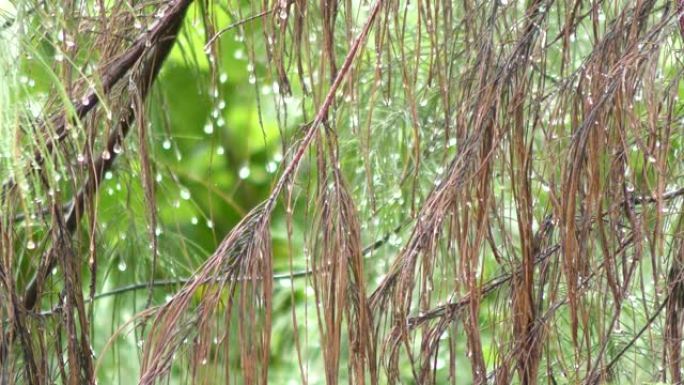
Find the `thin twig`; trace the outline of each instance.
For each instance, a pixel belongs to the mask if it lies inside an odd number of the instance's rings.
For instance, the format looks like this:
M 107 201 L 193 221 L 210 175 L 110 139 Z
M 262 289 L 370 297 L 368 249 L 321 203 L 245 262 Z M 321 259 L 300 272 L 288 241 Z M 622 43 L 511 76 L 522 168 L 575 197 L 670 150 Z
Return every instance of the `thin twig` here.
M 140 78 L 140 96 L 144 99 L 150 87 L 172 47 L 186 11 L 192 0 L 178 0 L 170 9 L 168 13 L 147 36 L 138 41 L 138 43 L 123 54 L 110 67 L 110 71 L 105 74 L 103 83 L 113 85 L 115 81 L 126 75 L 143 56 L 150 52 L 149 63 L 144 63 Z M 112 167 L 117 155 L 115 147 L 119 146 L 127 134 L 135 117 L 133 109 L 129 108 L 118 129 L 113 131 L 107 142 L 107 151 L 102 153 L 90 168 L 92 172 L 89 179 L 73 199 L 73 203 L 65 220 L 66 231 L 71 234 L 75 232 L 86 207 L 86 203 L 97 191 L 103 176 Z M 55 249 L 51 248 L 45 254 L 47 268 L 36 274 L 27 287 L 23 301 L 25 309 L 33 309 L 38 299 L 39 286 L 52 269 L 57 261 Z M 93 110 L 99 99 L 93 91 L 88 97 L 89 103 L 77 102 L 78 106 L 82 107 L 83 116 Z M 146 46 L 145 41 L 153 43 L 151 47 Z
M 247 23 L 254 20 L 269 14 L 273 12 L 273 10 L 268 10 L 235 22 L 224 28 L 219 31 L 208 40 L 204 47 L 205 50 L 209 48 L 212 43 L 223 34 L 231 30 Z
M 668 293 L 656 310 L 639 331 L 611 360 L 605 367 L 604 371 L 609 371 L 617 362 L 636 342 L 646 331 L 657 318 L 665 307 L 671 294 Z
M 116 288 L 110 291 L 97 294 L 92 298 L 95 300 L 125 293 L 132 291 L 136 291 L 150 287 L 164 287 L 180 285 L 190 282 L 193 278 L 177 278 L 179 279 L 158 280 L 147 282 L 136 283 Z M 363 249 L 362 255 L 367 255 L 383 246 L 387 242 L 391 235 L 400 232 L 404 224 L 396 227 L 392 232 L 388 233 Z M 302 278 L 309 276 L 316 271 L 312 269 L 307 269 L 289 273 L 282 273 L 276 274 L 271 278 L 274 280 L 282 280 Z M 49 314 L 55 311 L 50 309 Z

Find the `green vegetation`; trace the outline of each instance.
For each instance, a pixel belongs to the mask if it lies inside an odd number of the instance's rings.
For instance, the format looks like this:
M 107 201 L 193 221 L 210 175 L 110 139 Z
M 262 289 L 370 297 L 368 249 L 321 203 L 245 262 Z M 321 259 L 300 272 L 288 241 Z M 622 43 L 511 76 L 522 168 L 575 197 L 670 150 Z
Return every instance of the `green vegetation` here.
M 473 0 L 250 1 L 135 0 L 111 1 L 0 1 L 0 384 L 188 383 L 283 384 L 674 384 L 682 382 L 681 348 L 684 323 L 684 243 L 681 226 L 684 185 L 682 178 L 682 45 L 684 1 Z

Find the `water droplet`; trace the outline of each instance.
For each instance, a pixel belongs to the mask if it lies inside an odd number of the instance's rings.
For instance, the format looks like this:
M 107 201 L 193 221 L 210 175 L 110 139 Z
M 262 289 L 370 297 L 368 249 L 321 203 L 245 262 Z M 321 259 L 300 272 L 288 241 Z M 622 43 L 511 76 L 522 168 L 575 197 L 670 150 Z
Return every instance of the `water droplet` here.
M 312 286 L 307 286 L 305 290 L 305 295 L 311 297 L 315 295 L 315 291 Z
M 90 103 L 90 95 L 86 95 L 82 97 L 81 101 L 84 106 L 88 106 Z
M 212 220 L 207 220 L 206 222 L 206 226 L 211 229 L 212 228 L 214 227 L 214 224 Z
M 250 175 L 251 171 L 248 165 L 243 165 L 240 169 L 238 174 L 240 179 L 247 179 Z
M 33 240 L 29 240 L 27 243 L 27 246 L 26 246 L 28 250 L 34 250 L 36 247 L 36 245 L 34 241 Z
M 125 261 L 122 258 L 118 264 L 118 270 L 122 272 L 126 270 L 127 269 L 127 265 Z
M 219 82 L 222 84 L 226 83 L 228 79 L 228 77 L 226 73 L 221 73 L 219 77 Z
M 401 239 L 396 233 L 392 233 L 390 236 L 389 240 L 389 244 L 393 246 L 399 246 L 401 243 Z
M 110 151 L 106 150 L 102 153 L 102 158 L 105 160 L 109 160 L 111 157 Z
M 266 170 L 268 173 L 272 173 L 276 171 L 277 170 L 277 166 L 276 162 L 272 161 L 269 161 L 266 166 Z
M 165 150 L 169 150 L 171 147 L 171 141 L 169 139 L 165 139 L 162 144 L 162 148 Z
M 85 161 L 85 156 L 82 154 L 78 154 L 77 157 L 77 161 L 80 163 L 84 163 Z
M 222 146 L 218 146 L 216 152 L 217 155 L 224 155 L 225 153 L 225 148 Z
M 113 175 L 111 171 L 107 171 L 105 174 L 105 179 L 110 180 L 113 178 Z
M 189 190 L 185 188 L 182 188 L 180 192 L 180 195 L 183 200 L 188 200 L 191 198 L 191 194 Z
M 194 216 L 191 218 L 191 222 L 193 225 L 197 225 L 198 223 L 198 218 Z
M 279 17 L 283 20 L 287 19 L 288 15 L 287 11 L 286 9 L 282 9 L 279 14 Z
M 226 102 L 222 100 L 218 103 L 218 109 L 222 110 L 225 109 L 226 105 Z
M 123 151 L 123 149 L 121 145 L 117 143 L 117 144 L 114 145 L 113 150 L 115 154 L 121 154 Z
M 54 60 L 58 62 L 62 62 L 64 60 L 64 56 L 61 52 L 57 52 L 54 56 Z
M 249 78 L 248 80 L 250 84 L 255 84 L 256 82 L 256 78 L 254 74 L 252 73 L 250 73 Z
M 205 125 L 203 129 L 204 133 L 208 134 L 212 134 L 214 130 L 213 124 L 210 122 L 206 124 Z

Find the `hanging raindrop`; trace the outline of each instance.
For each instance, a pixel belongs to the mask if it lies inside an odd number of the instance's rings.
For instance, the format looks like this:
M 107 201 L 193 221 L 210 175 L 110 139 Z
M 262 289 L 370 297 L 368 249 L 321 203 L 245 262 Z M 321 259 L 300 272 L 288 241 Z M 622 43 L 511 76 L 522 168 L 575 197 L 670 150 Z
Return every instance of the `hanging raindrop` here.
M 248 165 L 243 165 L 240 169 L 238 174 L 240 179 L 245 180 L 243 179 L 247 179 L 250 175 L 251 171 Z
M 191 194 L 189 190 L 185 188 L 182 188 L 180 192 L 180 195 L 183 200 L 188 200 L 191 198 Z
M 205 125 L 203 129 L 204 133 L 209 135 L 213 133 L 214 132 L 214 128 L 212 123 L 210 122 L 206 124 Z

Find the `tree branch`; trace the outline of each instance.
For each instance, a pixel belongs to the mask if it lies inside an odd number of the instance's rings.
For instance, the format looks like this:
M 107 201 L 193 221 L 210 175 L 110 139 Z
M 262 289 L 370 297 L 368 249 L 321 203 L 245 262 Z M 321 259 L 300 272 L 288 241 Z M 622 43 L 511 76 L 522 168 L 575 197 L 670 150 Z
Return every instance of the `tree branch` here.
M 134 45 L 111 64 L 103 77 L 105 91 L 109 91 L 115 82 L 127 75 L 139 63 L 139 72 L 134 75 L 140 94 L 141 100 L 145 99 L 165 59 L 173 46 L 177 34 L 181 26 L 186 11 L 192 0 L 178 0 L 170 6 L 164 17 L 155 24 L 150 33 L 139 39 Z M 90 168 L 92 172 L 89 179 L 74 198 L 65 221 L 66 230 L 70 235 L 75 232 L 85 209 L 86 203 L 90 201 L 95 194 L 106 171 L 110 170 L 118 154 L 114 149 L 119 146 L 127 135 L 135 118 L 135 112 L 133 107 L 129 106 L 125 115 L 120 122 L 118 129 L 114 129 L 107 142 L 106 149 Z M 38 300 L 39 288 L 43 281 L 55 265 L 57 252 L 54 246 L 45 253 L 46 269 L 38 271 L 27 287 L 23 302 L 25 309 L 29 310 L 34 308 Z M 88 103 L 76 102 L 79 119 L 83 117 L 94 108 L 99 100 L 94 91 L 87 96 Z

